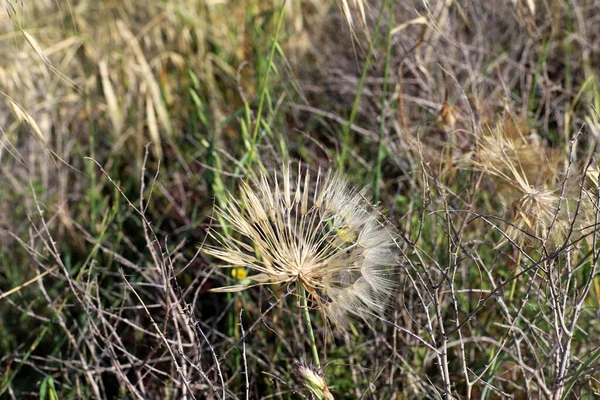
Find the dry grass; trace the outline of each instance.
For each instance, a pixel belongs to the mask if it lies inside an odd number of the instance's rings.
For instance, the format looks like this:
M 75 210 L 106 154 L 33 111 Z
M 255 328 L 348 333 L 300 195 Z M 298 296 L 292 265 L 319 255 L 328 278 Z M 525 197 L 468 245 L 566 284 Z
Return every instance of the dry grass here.
M 474 398 L 594 398 L 599 392 L 600 284 L 598 276 L 598 160 L 600 90 L 595 62 L 600 56 L 599 6 L 595 0 L 499 1 L 493 7 L 479 1 L 341 1 L 263 2 L 253 1 L 46 1 L 1 2 L 0 14 L 0 201 L 0 395 L 9 398 L 208 398 L 334 398 L 339 399 Z M 240 231 L 240 223 L 272 202 L 286 205 L 285 197 L 253 196 L 243 183 L 289 162 L 338 172 L 349 187 L 366 186 L 371 190 L 338 199 L 339 206 L 393 229 L 392 252 L 401 254 L 401 272 L 389 275 L 397 294 L 376 279 L 370 283 L 390 295 L 392 304 L 379 318 L 348 320 L 344 335 L 328 329 L 327 319 L 311 309 L 312 325 L 301 325 L 306 309 L 278 278 L 236 293 L 215 293 L 212 289 L 246 279 L 247 265 L 265 266 L 273 256 L 258 238 L 280 221 L 290 245 L 306 236 L 290 234 L 299 226 L 273 218 L 252 236 Z M 221 272 L 217 253 L 202 251 L 219 243 L 209 232 L 243 252 L 233 274 Z M 344 227 L 330 223 L 329 247 L 350 248 Z M 311 329 L 323 361 L 323 370 L 309 367 Z M 312 281 L 306 287 L 326 304 L 336 297 Z M 299 196 L 313 193 L 315 180 L 299 180 Z M 355 313 L 365 312 L 365 300 L 351 303 Z M 302 217 L 291 210 L 285 217 Z

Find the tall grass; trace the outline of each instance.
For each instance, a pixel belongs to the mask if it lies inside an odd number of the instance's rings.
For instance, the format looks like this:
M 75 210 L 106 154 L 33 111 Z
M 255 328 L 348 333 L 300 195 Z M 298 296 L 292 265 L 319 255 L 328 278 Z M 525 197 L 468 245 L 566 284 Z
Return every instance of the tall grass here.
M 598 379 L 600 283 L 598 276 L 599 130 L 598 60 L 600 35 L 595 17 L 600 7 L 596 1 L 496 2 L 493 7 L 480 2 L 365 1 L 294 2 L 138 1 L 13 1 L 0 3 L 0 207 L 0 398 L 209 398 L 334 398 L 338 399 L 461 398 L 594 398 L 600 391 Z M 385 311 L 365 320 L 350 319 L 342 333 L 314 311 L 305 322 L 311 296 L 298 297 L 290 286 L 273 281 L 236 293 L 216 293 L 212 289 L 247 284 L 253 269 L 224 270 L 206 248 L 217 245 L 211 230 L 235 241 L 260 265 L 266 250 L 240 233 L 224 214 L 212 212 L 234 200 L 241 216 L 254 206 L 238 189 L 265 173 L 299 161 L 310 170 L 335 170 L 354 186 L 368 186 L 359 201 L 375 219 L 393 233 L 393 248 L 401 257 L 388 271 L 398 289 Z M 344 238 L 345 230 L 332 223 L 326 226 Z

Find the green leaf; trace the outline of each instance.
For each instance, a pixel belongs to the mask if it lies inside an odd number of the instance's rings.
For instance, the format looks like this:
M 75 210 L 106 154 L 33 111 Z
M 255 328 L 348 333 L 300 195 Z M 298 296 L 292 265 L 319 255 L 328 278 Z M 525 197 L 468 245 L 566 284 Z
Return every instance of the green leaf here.
M 52 376 L 46 376 L 42 381 L 40 385 L 39 396 L 39 400 L 57 400 L 59 399 L 54 383 Z

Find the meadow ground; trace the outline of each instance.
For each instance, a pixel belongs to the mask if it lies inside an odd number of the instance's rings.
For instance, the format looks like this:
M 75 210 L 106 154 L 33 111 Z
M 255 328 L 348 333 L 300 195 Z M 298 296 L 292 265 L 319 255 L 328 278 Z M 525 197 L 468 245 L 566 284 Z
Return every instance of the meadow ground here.
M 498 399 L 592 399 L 600 395 L 599 167 L 596 153 L 600 137 L 600 4 L 595 0 L 400 1 L 116 0 L 2 0 L 0 7 L 0 398 L 197 399 Z M 326 170 L 339 174 L 325 181 Z

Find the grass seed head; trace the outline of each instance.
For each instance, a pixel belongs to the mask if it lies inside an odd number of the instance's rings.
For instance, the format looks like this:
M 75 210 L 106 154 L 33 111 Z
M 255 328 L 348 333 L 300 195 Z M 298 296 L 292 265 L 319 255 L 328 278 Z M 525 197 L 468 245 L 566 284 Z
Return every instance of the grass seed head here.
M 319 171 L 313 181 L 308 171 L 302 172 L 299 165 L 297 177 L 293 178 L 289 166 L 285 165 L 280 177 L 263 174 L 252 185 L 242 182 L 239 198 L 230 195 L 225 205 L 216 209 L 224 221 L 240 238 L 213 233 L 220 246 L 207 248 L 207 253 L 225 262 L 224 267 L 249 269 L 248 279 L 252 284 L 241 284 L 215 289 L 224 292 L 240 291 L 254 285 L 273 284 L 298 284 L 304 287 L 316 305 L 339 327 L 343 326 L 345 317 L 348 313 L 364 318 L 383 313 L 395 285 L 388 275 L 397 263 L 393 237 L 382 225 L 373 207 L 364 197 L 365 192 L 351 187 L 340 175 Z

